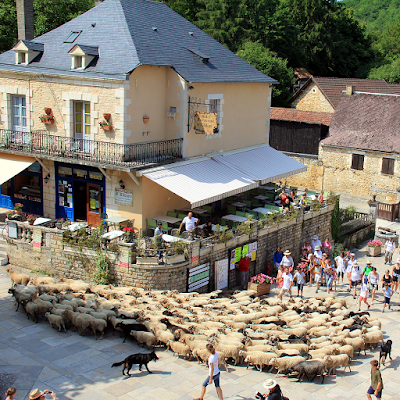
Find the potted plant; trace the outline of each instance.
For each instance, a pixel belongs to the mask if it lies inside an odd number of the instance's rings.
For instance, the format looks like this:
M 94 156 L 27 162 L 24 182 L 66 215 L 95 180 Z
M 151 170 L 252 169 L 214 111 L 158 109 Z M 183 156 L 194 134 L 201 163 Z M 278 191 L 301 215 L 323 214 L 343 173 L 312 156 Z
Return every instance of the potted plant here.
M 54 116 L 52 115 L 44 114 L 39 117 L 39 118 L 43 124 L 50 125 L 54 124 L 55 120 Z
M 132 243 L 134 239 L 134 229 L 131 227 L 125 227 L 122 229 L 124 232 L 124 242 L 127 243 Z
M 7 218 L 10 219 L 11 219 L 14 213 L 12 211 L 8 211 L 6 214 Z
M 100 127 L 105 131 L 109 131 L 113 129 L 112 123 L 105 120 L 99 123 Z
M 58 219 L 56 223 L 56 228 L 58 229 L 62 229 L 63 227 L 64 222 L 65 222 L 64 218 L 60 218 L 62 219 Z
M 381 248 L 383 245 L 383 243 L 381 241 L 377 240 L 371 240 L 373 241 L 369 241 L 367 245 L 368 253 L 369 256 L 375 257 L 381 254 Z
M 273 278 L 267 275 L 261 273 L 257 275 L 250 278 L 250 282 L 248 285 L 248 289 L 257 291 L 257 296 L 265 295 L 266 294 L 270 293 L 270 288 L 272 281 L 273 283 Z
M 187 251 L 187 244 L 181 241 L 176 241 L 178 242 L 173 242 L 171 243 L 171 247 L 173 250 L 173 255 L 167 257 L 167 260 L 169 264 L 181 263 L 185 261 L 185 255 Z
M 14 206 L 15 214 L 19 215 L 23 214 L 22 213 L 23 204 L 21 203 L 15 203 Z
M 27 220 L 29 224 L 29 225 L 33 225 L 35 221 L 37 218 L 32 214 L 28 214 L 27 216 Z

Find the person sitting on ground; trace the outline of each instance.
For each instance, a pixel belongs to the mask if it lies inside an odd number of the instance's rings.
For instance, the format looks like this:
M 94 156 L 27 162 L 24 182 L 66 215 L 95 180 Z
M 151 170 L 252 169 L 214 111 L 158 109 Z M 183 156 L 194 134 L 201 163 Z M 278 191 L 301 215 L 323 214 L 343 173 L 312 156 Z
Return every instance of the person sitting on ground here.
M 284 293 L 289 293 L 290 299 L 294 298 L 292 296 L 291 290 L 293 283 L 293 277 L 291 273 L 289 272 L 289 268 L 287 267 L 285 267 L 284 272 L 282 276 L 283 281 L 283 285 L 281 290 L 278 296 L 281 301 Z
M 17 389 L 14 387 L 10 387 L 5 393 L 6 398 L 4 399 L 7 400 L 14 400 L 14 397 L 17 392 Z
M 303 298 L 303 289 L 305 282 L 305 272 L 302 270 L 298 269 L 295 274 L 294 277 L 295 280 L 296 278 L 297 288 L 298 292 L 297 297 L 299 297 Z
M 56 394 L 53 392 L 49 390 L 46 390 L 42 392 L 38 389 L 35 389 L 31 391 L 29 397 L 30 400 L 44 400 L 46 394 L 50 394 L 53 400 L 56 400 Z
M 282 394 L 280 387 L 275 380 L 271 379 L 267 379 L 263 384 L 264 388 L 269 390 L 269 394 L 268 394 L 267 400 L 281 400 L 283 399 Z M 264 396 L 267 396 L 265 393 Z
M 290 202 L 289 198 L 286 198 L 285 202 L 282 206 L 282 212 L 283 214 L 287 214 L 290 213 Z
M 182 221 L 179 227 L 179 231 L 181 231 L 182 228 L 184 224 L 185 225 L 185 229 L 186 231 L 190 231 L 197 227 L 198 221 L 199 221 L 198 218 L 193 217 L 193 213 L 192 212 L 188 212 L 188 214 Z

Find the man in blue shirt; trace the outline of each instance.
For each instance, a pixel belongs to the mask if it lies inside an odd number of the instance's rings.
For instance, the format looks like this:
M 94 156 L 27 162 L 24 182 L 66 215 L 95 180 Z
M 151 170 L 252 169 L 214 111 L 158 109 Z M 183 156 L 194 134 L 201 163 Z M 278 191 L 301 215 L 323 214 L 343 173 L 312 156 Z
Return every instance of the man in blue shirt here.
M 275 267 L 274 276 L 276 276 L 278 269 L 283 257 L 283 254 L 281 250 L 281 247 L 278 247 L 276 251 L 274 252 L 273 257 L 273 263 Z

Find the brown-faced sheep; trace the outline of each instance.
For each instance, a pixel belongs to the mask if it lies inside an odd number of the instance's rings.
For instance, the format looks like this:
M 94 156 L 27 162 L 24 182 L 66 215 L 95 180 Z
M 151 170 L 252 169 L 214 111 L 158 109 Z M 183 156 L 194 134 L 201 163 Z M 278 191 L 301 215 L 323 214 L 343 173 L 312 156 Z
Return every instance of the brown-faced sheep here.
M 29 283 L 30 279 L 30 278 L 28 275 L 19 273 L 14 271 L 13 270 L 12 268 L 8 268 L 7 271 L 9 274 L 13 285 L 15 284 L 19 284 L 25 286 Z

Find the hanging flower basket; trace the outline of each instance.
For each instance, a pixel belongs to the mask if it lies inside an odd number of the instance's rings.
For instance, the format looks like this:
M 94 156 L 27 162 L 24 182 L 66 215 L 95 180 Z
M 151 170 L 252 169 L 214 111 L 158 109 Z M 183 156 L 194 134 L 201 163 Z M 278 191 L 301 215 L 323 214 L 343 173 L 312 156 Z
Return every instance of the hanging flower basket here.
M 43 124 L 50 125 L 54 124 L 55 120 L 54 116 L 46 114 L 39 117 L 39 118 Z
M 99 124 L 102 130 L 103 129 L 105 131 L 110 131 L 114 128 L 113 127 L 112 123 L 105 120 L 105 121 L 100 122 Z

